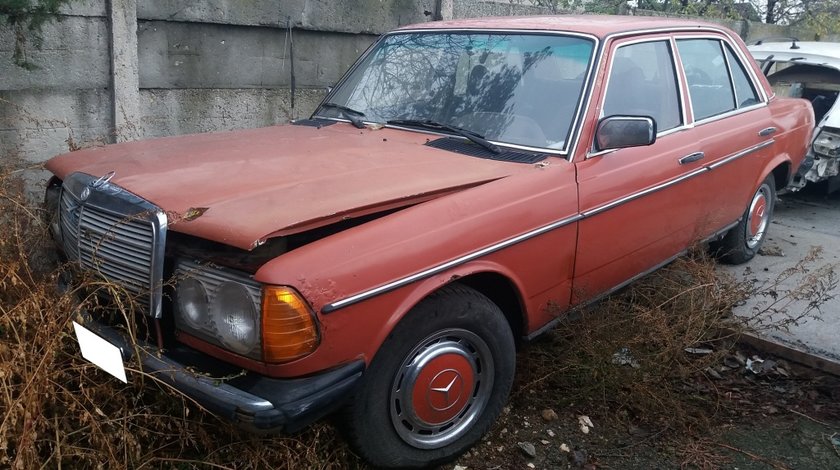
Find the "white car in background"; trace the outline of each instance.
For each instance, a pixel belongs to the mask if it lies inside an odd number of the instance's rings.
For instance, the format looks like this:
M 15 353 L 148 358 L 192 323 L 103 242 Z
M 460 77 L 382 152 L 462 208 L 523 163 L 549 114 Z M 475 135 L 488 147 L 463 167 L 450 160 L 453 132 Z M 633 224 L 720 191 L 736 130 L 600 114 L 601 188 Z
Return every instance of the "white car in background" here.
M 831 192 L 840 189 L 840 114 L 840 107 L 837 99 L 840 92 L 840 43 L 799 41 L 793 38 L 783 40 L 759 40 L 747 48 L 759 64 L 777 95 L 804 98 L 811 101 L 815 112 L 815 127 L 812 147 L 798 174 L 794 178 L 789 189 L 798 190 L 808 183 L 827 181 L 827 191 Z

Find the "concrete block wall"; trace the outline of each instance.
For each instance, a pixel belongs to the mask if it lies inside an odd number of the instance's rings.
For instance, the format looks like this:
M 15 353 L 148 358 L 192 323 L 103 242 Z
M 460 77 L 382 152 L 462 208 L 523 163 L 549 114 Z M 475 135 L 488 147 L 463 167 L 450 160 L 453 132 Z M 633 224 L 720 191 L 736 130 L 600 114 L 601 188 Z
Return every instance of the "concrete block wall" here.
M 63 10 L 58 20 L 44 25 L 42 49 L 27 47 L 28 59 L 38 67 L 30 72 L 11 63 L 15 33 L 8 27 L 0 27 L 0 156 L 36 163 L 78 146 L 161 136 L 271 125 L 310 115 L 325 94 L 326 87 L 335 83 L 356 58 L 382 33 L 402 25 L 434 20 L 439 11 L 441 0 L 191 0 L 76 0 Z M 290 86 L 292 42 L 296 88 L 293 108 Z
M 179 134 L 264 126 L 308 116 L 323 97 L 327 86 L 332 85 L 379 34 L 406 24 L 445 19 L 481 16 L 507 16 L 554 13 L 552 9 L 502 0 L 182 0 L 76 0 L 63 10 L 59 20 L 44 25 L 42 49 L 28 48 L 28 59 L 39 67 L 29 72 L 12 64 L 14 31 L 0 26 L 0 156 L 38 163 L 76 146 Z M 782 27 L 724 21 L 746 39 L 792 34 Z M 293 100 L 290 88 L 292 43 L 296 86 Z M 802 39 L 813 37 L 798 31 Z
M 154 2 L 137 2 L 137 33 L 139 69 L 139 98 L 138 135 L 145 137 L 259 126 L 285 122 L 310 115 L 325 94 L 326 87 L 334 84 L 362 52 L 382 33 L 402 25 L 433 20 L 437 5 L 435 0 L 412 1 L 408 0 L 256 0 L 245 3 L 235 0 L 165 0 Z M 293 107 L 290 87 L 292 43 L 294 47 L 295 94 Z
M 108 21 L 105 5 L 100 1 L 75 2 L 58 21 L 45 24 L 42 33 L 43 42 L 41 50 L 27 47 L 27 59 L 38 68 L 30 71 L 13 64 L 14 32 L 7 26 L 0 26 L 0 156 L 8 156 L 30 162 L 38 162 L 79 142 L 106 138 L 113 127 L 108 111 L 111 107 Z
M 459 18 L 483 17 L 498 16 L 515 16 L 538 15 L 547 15 L 559 13 L 552 8 L 524 3 L 518 3 L 502 0 L 458 0 L 452 2 L 452 18 Z

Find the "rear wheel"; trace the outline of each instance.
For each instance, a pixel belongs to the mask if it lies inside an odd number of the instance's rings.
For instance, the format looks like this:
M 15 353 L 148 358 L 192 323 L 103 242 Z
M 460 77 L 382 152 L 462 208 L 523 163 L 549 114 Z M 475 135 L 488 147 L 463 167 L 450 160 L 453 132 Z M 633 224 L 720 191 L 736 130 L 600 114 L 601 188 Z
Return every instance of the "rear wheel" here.
M 445 288 L 421 302 L 397 326 L 382 346 L 365 374 L 364 384 L 345 411 L 344 427 L 348 438 L 358 453 L 375 466 L 390 467 L 424 467 L 440 464 L 453 459 L 480 439 L 496 418 L 507 400 L 515 370 L 515 349 L 512 331 L 500 309 L 483 295 L 467 287 L 454 285 Z
M 767 236 L 767 231 L 772 219 L 776 196 L 774 175 L 770 174 L 761 184 L 751 199 L 738 225 L 729 230 L 719 242 L 714 243 L 712 247 L 717 257 L 722 261 L 729 264 L 742 264 L 752 259 L 762 246 Z

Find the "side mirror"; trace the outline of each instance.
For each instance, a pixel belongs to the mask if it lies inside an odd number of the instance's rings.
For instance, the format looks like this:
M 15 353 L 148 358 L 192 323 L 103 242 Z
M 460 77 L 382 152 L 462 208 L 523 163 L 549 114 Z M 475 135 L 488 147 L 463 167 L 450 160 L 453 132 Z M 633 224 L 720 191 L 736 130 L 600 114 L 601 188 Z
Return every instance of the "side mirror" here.
M 608 116 L 599 121 L 595 137 L 595 145 L 597 151 L 652 145 L 656 140 L 657 128 L 655 120 L 648 116 Z

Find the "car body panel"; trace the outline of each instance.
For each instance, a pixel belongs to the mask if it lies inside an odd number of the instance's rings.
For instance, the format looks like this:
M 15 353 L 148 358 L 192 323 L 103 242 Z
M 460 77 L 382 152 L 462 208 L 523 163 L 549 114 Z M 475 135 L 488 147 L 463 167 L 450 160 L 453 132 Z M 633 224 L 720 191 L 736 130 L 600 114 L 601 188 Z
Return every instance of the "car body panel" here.
M 791 49 L 792 42 L 779 43 L 775 42 L 768 42 L 756 45 L 750 45 L 748 49 L 753 58 L 760 64 L 766 62 L 783 62 L 814 65 L 840 71 L 840 43 L 796 41 L 797 49 Z M 815 125 L 820 128 L 826 126 L 829 127 L 840 128 L 840 113 L 836 112 L 838 106 L 836 102 L 830 111 L 826 113 L 823 120 Z
M 594 35 L 601 38 L 619 34 L 635 34 L 647 31 L 665 29 L 671 31 L 683 29 L 705 29 L 724 30 L 719 26 L 699 20 L 634 16 L 578 15 L 553 15 L 548 16 L 487 17 L 430 22 L 403 26 L 396 31 L 413 30 L 522 30 L 532 32 L 568 32 Z
M 745 202 L 769 171 L 765 167 L 775 153 L 773 137 L 760 137 L 759 131 L 771 125 L 771 117 L 766 102 L 695 123 L 692 118 L 690 95 L 678 55 L 675 54 L 684 117 L 682 126 L 662 134 L 652 146 L 622 149 L 613 152 L 589 154 L 577 163 L 581 213 L 587 216 L 581 221 L 575 272 L 575 303 L 603 294 L 683 252 L 689 245 L 699 242 L 731 225 L 740 218 L 744 206 L 732 204 L 732 200 Z M 716 32 L 678 33 L 669 35 L 655 34 L 640 35 L 611 42 L 608 49 L 612 51 L 624 45 L 650 41 L 699 37 L 723 40 L 745 56 L 742 43 Z M 603 60 L 601 82 L 595 87 L 607 93 L 603 82 L 609 78 L 605 69 L 610 62 L 609 56 Z M 679 159 L 701 151 L 704 157 L 696 162 L 680 164 Z M 762 175 L 755 184 L 745 185 L 742 180 L 745 173 Z M 589 122 L 596 122 L 600 109 L 594 107 L 587 118 Z M 766 88 L 766 83 L 759 80 L 757 86 Z M 596 97 L 596 102 L 601 102 L 604 96 Z
M 512 238 L 533 232 L 552 223 L 575 217 L 578 213 L 575 192 L 575 168 L 567 161 L 555 159 L 546 166 L 533 166 L 528 173 L 512 176 L 417 205 L 294 250 L 264 265 L 254 276 L 258 281 L 296 286 L 318 312 L 330 303 L 455 260 L 466 253 L 476 252 Z M 321 348 L 306 359 L 307 365 L 354 359 L 360 345 L 364 345 L 364 358 L 369 361 L 391 327 L 418 301 L 434 290 L 467 275 L 479 272 L 496 272 L 518 287 L 526 316 L 523 320 L 527 332 L 535 330 L 557 316 L 569 305 L 577 228 L 575 221 L 563 225 L 473 260 L 456 265 L 398 289 L 392 290 L 320 316 L 325 344 L 331 344 L 331 349 Z M 425 220 L 429 225 L 418 231 L 416 220 Z M 314 258 L 331 260 L 329 263 L 312 264 Z M 296 363 L 277 367 L 298 370 Z M 352 324 L 353 335 L 347 335 L 346 324 Z
M 738 221 L 761 182 L 779 166 L 795 172 L 809 144 L 814 115 L 805 102 L 774 97 L 717 118 L 694 122 L 688 102 L 683 127 L 661 134 L 653 145 L 598 153 L 591 150 L 613 49 L 623 41 L 646 37 L 708 36 L 727 41 L 747 63 L 763 97 L 773 93 L 735 34 L 718 26 L 690 20 L 558 16 L 454 21 L 407 26 L 405 30 L 567 31 L 595 35 L 603 40 L 588 84 L 578 132 L 567 159 L 549 155 L 537 163 L 500 162 L 433 148 L 424 144 L 442 133 L 392 129 L 357 129 L 343 119 L 323 128 L 290 126 L 164 139 L 86 150 L 59 157 L 46 166 L 60 178 L 78 170 L 97 176 L 116 170 L 113 182 L 175 214 L 197 207 L 209 208 L 200 218 L 175 224 L 171 229 L 248 250 L 270 237 L 281 237 L 365 214 L 378 213 L 379 217 L 308 242 L 265 262 L 252 276 L 259 283 L 294 287 L 305 299 L 316 317 L 321 343 L 310 355 L 282 364 L 270 364 L 241 356 L 199 340 L 186 339 L 196 349 L 259 374 L 274 377 L 310 376 L 361 359 L 369 364 L 395 326 L 420 301 L 444 286 L 476 274 L 496 276 L 512 286 L 520 312 L 507 312 L 524 337 L 539 332 L 569 309 L 622 285 L 680 254 L 692 243 L 715 235 Z M 704 159 L 680 166 L 680 157 L 704 151 Z M 688 97 L 685 74 L 678 69 L 678 83 L 683 97 Z M 770 126 L 776 129 L 772 136 L 758 134 Z
M 584 159 L 577 160 L 580 211 L 587 216 L 581 222 L 576 258 L 573 303 L 579 303 L 605 293 L 640 273 L 645 272 L 683 250 L 691 237 L 704 230 L 694 225 L 699 222 L 695 213 L 703 208 L 702 201 L 698 200 L 697 181 L 685 180 L 676 185 L 671 183 L 696 169 L 678 164 L 678 158 L 696 151 L 695 142 L 685 138 L 681 127 L 658 137 L 656 142 L 650 146 L 620 149 L 603 153 L 590 150 Z M 602 114 L 601 107 L 605 98 L 615 50 L 622 46 L 651 41 L 670 41 L 670 34 L 647 34 L 618 39 L 610 42 L 607 55 L 603 59 L 600 93 L 592 98 L 600 107 L 590 109 L 587 121 L 597 121 Z M 672 204 L 674 200 L 680 200 L 679 205 Z M 621 227 L 620 233 L 616 233 L 616 227 Z M 683 126 L 689 124 L 684 117 Z M 595 136 L 589 136 L 588 140 L 593 141 Z M 634 200 L 624 200 L 634 195 Z
M 192 208 L 207 208 L 199 218 L 172 226 L 173 230 L 245 249 L 252 249 L 267 238 L 300 232 L 348 218 L 413 204 L 448 192 L 505 177 L 523 170 L 521 165 L 463 156 L 425 146 L 428 135 L 391 129 L 357 129 L 342 124 L 320 128 L 288 125 L 248 130 L 173 137 L 86 149 L 63 155 L 49 161 L 46 168 L 62 179 L 75 170 L 99 177 L 116 170 L 111 182 L 143 197 L 171 214 L 185 214 Z

